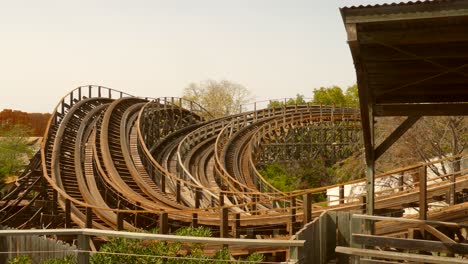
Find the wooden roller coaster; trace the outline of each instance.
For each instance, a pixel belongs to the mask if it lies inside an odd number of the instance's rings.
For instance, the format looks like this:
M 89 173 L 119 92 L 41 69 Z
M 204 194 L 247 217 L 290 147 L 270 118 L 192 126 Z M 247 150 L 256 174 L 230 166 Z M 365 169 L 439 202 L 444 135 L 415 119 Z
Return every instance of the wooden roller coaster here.
M 107 230 L 124 230 L 148 229 L 158 226 L 162 233 L 168 233 L 184 225 L 206 225 L 221 237 L 254 237 L 261 235 L 282 234 L 284 238 L 294 234 L 300 227 L 325 211 L 363 210 L 363 193 L 344 195 L 344 187 L 363 185 L 363 179 L 344 184 L 291 192 L 281 192 L 266 181 L 257 169 L 259 163 L 316 154 L 337 158 L 349 156 L 359 139 L 360 119 L 356 109 L 308 105 L 301 105 L 263 109 L 207 121 L 200 117 L 208 114 L 196 103 L 179 98 L 141 98 L 100 86 L 78 87 L 63 98 L 53 112 L 41 148 L 18 181 L 16 187 L 4 197 L 1 206 L 1 224 L 21 228 L 90 227 Z M 376 211 L 383 213 L 401 213 L 404 208 L 419 207 L 419 177 L 431 166 L 450 161 L 444 160 L 426 164 L 422 164 L 377 176 L 383 182 L 397 176 L 399 185 L 383 186 L 376 194 Z M 450 174 L 428 178 L 427 189 L 428 203 L 446 196 L 453 185 L 459 201 L 463 201 L 468 185 L 467 169 Z M 431 218 L 447 221 L 464 221 L 468 214 L 451 212 L 457 207 L 448 207 L 442 210 L 431 212 Z M 339 189 L 339 196 L 324 203 L 314 203 L 311 194 L 322 193 L 335 188 Z M 388 234 L 406 232 L 403 225 L 386 225 L 377 227 L 377 233 Z M 449 214 L 443 214 L 444 210 L 451 210 Z

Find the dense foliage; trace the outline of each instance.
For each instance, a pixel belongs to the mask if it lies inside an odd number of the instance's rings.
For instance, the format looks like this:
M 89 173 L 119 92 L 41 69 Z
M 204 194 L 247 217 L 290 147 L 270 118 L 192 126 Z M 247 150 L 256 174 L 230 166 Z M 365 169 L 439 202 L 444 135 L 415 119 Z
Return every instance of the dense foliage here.
M 21 125 L 16 125 L 7 129 L 0 127 L 0 133 L 4 136 L 0 138 L 0 181 L 3 183 L 6 178 L 12 176 L 18 176 L 24 168 L 33 153 L 33 148 L 29 144 L 28 140 L 28 136 L 31 130 Z

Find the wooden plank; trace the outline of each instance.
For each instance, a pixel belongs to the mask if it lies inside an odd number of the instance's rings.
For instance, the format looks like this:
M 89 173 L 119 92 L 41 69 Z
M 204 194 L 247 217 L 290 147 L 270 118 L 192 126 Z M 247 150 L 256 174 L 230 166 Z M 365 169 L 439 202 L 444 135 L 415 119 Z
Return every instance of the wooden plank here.
M 452 242 L 447 243 L 445 242 L 434 241 L 415 239 L 408 239 L 388 237 L 378 236 L 374 236 L 362 234 L 353 234 L 353 242 L 365 246 L 389 247 L 401 249 L 412 250 L 418 250 L 432 252 L 456 253 L 459 254 L 468 254 L 468 244 Z
M 433 235 L 439 239 L 443 242 L 452 243 L 456 243 L 455 241 L 448 237 L 444 234 L 432 226 L 428 225 L 421 225 L 421 229 L 422 228 L 426 231 Z
M 335 250 L 338 253 L 346 254 L 351 255 L 356 255 L 366 257 L 374 257 L 395 260 L 413 261 L 420 262 L 432 263 L 441 264 L 466 264 L 466 259 L 460 259 L 445 257 L 434 256 L 411 254 L 412 253 L 392 252 L 375 250 L 367 249 L 359 249 L 355 248 L 343 247 L 338 246 Z
M 408 114 L 416 115 L 433 116 L 438 116 L 451 115 L 455 116 L 460 115 L 468 115 L 468 103 L 457 103 L 423 104 L 402 104 L 380 105 L 375 105 L 374 108 L 376 116 L 408 116 Z
M 363 259 L 360 259 L 360 264 L 401 264 L 401 262 L 388 261 L 382 260 Z
M 451 227 L 458 227 L 456 228 L 464 227 L 468 227 L 468 224 L 462 224 L 450 222 L 427 220 L 426 221 L 414 219 L 404 218 L 387 217 L 379 216 L 375 216 L 367 215 L 355 214 L 351 217 L 354 219 L 364 219 L 378 221 L 382 221 L 399 222 L 415 224 L 422 224 L 441 225 Z
M 410 128 L 419 120 L 421 116 L 408 116 L 408 118 L 401 123 L 380 145 L 375 149 L 375 158 L 376 160 L 387 150 Z

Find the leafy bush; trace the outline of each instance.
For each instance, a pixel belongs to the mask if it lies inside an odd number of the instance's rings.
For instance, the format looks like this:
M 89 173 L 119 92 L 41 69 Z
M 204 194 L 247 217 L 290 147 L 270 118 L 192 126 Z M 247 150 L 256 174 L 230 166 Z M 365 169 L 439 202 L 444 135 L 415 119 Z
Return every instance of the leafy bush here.
M 217 260 L 230 260 L 231 256 L 228 249 L 223 248 L 212 257 L 204 255 L 204 248 L 203 244 L 196 243 L 185 245 L 179 242 L 167 242 L 121 238 L 114 238 L 100 248 L 99 252 L 91 256 L 91 263 L 96 264 L 109 264 L 116 263 L 135 264 L 139 263 L 148 264 L 160 264 L 165 263 L 169 264 L 182 263 L 186 264 L 205 263 L 226 263 Z M 177 230 L 176 235 L 186 236 L 207 237 L 211 236 L 211 230 L 205 227 L 185 227 Z M 252 263 L 257 263 L 262 261 L 264 256 L 257 254 L 253 254 L 246 259 Z M 184 249 L 188 252 L 184 256 L 180 253 Z M 184 260 L 178 257 L 186 257 Z
M 43 264 L 76 264 L 77 262 L 77 260 L 75 256 L 72 255 L 68 255 L 63 258 L 54 258 L 48 259 L 40 263 Z
M 8 261 L 8 264 L 32 264 L 32 261 L 29 256 L 19 256 L 14 258 L 13 258 Z

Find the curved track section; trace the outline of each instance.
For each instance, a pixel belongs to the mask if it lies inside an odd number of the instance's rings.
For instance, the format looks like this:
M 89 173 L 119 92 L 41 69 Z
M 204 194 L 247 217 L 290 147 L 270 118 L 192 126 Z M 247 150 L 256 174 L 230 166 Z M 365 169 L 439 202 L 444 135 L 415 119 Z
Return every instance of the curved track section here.
M 198 104 L 179 98 L 142 98 L 99 86 L 87 86 L 75 89 L 60 100 L 49 122 L 40 151 L 34 157 L 15 187 L 4 197 L 0 207 L 0 224 L 24 228 L 72 226 L 106 229 L 147 229 L 160 225 L 162 217 L 168 217 L 170 230 L 174 230 L 179 226 L 200 224 L 212 227 L 216 231 L 231 227 L 234 236 L 251 235 L 254 227 L 258 235 L 274 229 L 285 234 L 292 234 L 304 220 L 304 197 L 338 188 L 361 186 L 363 179 L 344 184 L 286 193 L 279 191 L 265 180 L 258 170 L 259 165 L 278 160 L 312 158 L 316 155 L 326 155 L 333 159 L 340 159 L 350 154 L 353 144 L 359 140 L 360 115 L 356 109 L 306 105 L 258 110 L 206 121 L 201 117 L 209 115 Z M 418 200 L 417 178 L 412 173 L 423 167 L 431 167 L 434 163 L 415 166 L 379 176 L 379 180 L 402 175 L 401 185 L 384 188 L 376 194 L 376 209 L 391 208 L 397 211 L 408 207 L 401 203 L 402 198 L 408 205 Z M 361 196 L 351 194 L 329 202 L 325 208 L 323 204 L 314 204 L 312 216 L 316 216 L 325 210 L 354 210 L 362 208 Z M 450 187 L 452 173 L 429 180 L 428 197 L 444 196 Z M 461 193 L 468 188 L 468 177 L 465 171 L 459 171 L 456 180 L 456 192 Z M 401 232 L 397 227 L 386 226 L 382 233 Z M 219 219 L 221 213 L 228 218 Z

